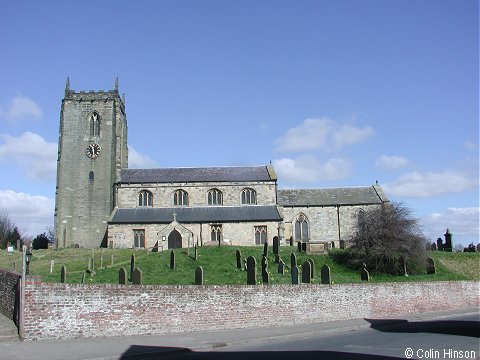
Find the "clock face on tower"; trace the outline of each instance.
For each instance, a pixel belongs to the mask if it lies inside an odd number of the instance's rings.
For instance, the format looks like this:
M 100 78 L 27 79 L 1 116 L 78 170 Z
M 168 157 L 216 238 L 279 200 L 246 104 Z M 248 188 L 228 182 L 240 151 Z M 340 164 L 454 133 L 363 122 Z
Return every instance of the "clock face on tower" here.
M 100 145 L 95 143 L 94 144 L 90 144 L 88 145 L 86 150 L 86 154 L 89 158 L 93 159 L 99 156 L 101 149 Z

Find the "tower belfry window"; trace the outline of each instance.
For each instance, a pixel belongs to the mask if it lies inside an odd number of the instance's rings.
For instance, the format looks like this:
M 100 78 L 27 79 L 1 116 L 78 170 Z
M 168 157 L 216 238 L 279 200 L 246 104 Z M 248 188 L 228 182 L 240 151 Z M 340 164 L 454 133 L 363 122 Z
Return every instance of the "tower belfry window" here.
M 90 136 L 93 137 L 99 137 L 100 135 L 100 117 L 98 113 L 97 112 L 93 112 L 90 116 L 89 120 L 90 130 Z

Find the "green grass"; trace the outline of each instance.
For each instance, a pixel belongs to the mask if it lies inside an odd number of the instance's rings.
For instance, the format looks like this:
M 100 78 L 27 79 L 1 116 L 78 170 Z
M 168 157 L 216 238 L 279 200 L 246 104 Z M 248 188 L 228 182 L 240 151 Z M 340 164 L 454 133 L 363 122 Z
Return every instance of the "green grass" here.
M 152 253 L 144 250 L 122 249 L 89 249 L 34 250 L 30 270 L 30 275 L 40 275 L 43 282 L 60 282 L 60 268 L 66 266 L 68 283 L 80 283 L 90 257 L 95 256 L 95 275 L 91 278 L 87 275 L 87 282 L 98 283 L 118 283 L 118 275 L 120 267 L 125 267 L 129 275 L 131 254 L 135 254 L 137 267 L 142 270 L 144 284 L 162 284 L 189 285 L 194 283 L 194 274 L 196 266 L 202 266 L 204 270 L 204 285 L 236 285 L 246 284 L 246 272 L 236 268 L 235 247 L 225 246 L 220 248 L 216 247 L 208 247 L 198 248 L 199 256 L 196 262 L 193 257 L 194 253 L 193 249 L 176 249 L 176 270 L 169 269 L 170 251 Z M 381 274 L 371 274 L 371 282 L 412 281 L 467 280 L 480 280 L 480 253 L 456 253 L 428 252 L 435 261 L 437 273 L 433 275 L 394 276 Z M 268 253 L 270 280 L 272 284 L 291 284 L 290 261 L 291 252 L 295 253 L 299 267 L 306 259 L 313 259 L 316 265 L 314 283 L 320 283 L 320 269 L 323 264 L 329 264 L 333 283 L 360 283 L 360 274 L 335 261 L 334 251 L 331 255 L 309 255 L 297 252 L 296 248 L 284 246 L 281 249 L 281 256 L 286 265 L 286 275 L 278 275 L 271 246 Z M 257 261 L 257 281 L 261 284 L 261 260 L 264 247 L 239 247 L 243 259 L 253 255 Z M 18 272 L 21 266 L 21 258 L 19 252 L 9 255 L 4 250 L 0 254 L 0 268 L 13 270 L 13 264 L 16 260 Z M 51 260 L 55 260 L 53 273 L 50 273 Z M 103 258 L 102 265 L 100 258 L 101 253 Z M 113 266 L 110 260 L 113 254 Z

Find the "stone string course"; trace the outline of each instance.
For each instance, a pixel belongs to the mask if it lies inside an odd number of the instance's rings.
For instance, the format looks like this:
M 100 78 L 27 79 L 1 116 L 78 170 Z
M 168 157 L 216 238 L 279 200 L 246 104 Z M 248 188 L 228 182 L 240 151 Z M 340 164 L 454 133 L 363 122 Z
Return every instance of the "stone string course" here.
M 24 338 L 28 340 L 104 337 L 126 335 L 159 334 L 269 326 L 285 326 L 294 324 L 363 318 L 378 318 L 417 312 L 444 311 L 479 306 L 479 282 L 471 281 L 445 282 L 315 285 L 235 286 L 161 286 L 145 285 L 139 286 L 64 284 L 43 284 L 39 276 L 29 276 L 26 285 Z

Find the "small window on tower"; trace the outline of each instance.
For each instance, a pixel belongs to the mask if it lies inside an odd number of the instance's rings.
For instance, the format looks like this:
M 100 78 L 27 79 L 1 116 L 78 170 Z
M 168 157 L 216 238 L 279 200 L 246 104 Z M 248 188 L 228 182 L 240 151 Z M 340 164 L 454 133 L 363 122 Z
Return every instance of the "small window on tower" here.
M 89 181 L 92 182 L 94 181 L 94 173 L 95 172 L 91 171 L 89 173 Z
M 90 136 L 93 137 L 99 137 L 100 135 L 100 117 L 98 113 L 97 112 L 93 112 L 90 116 L 89 120 L 90 124 Z

